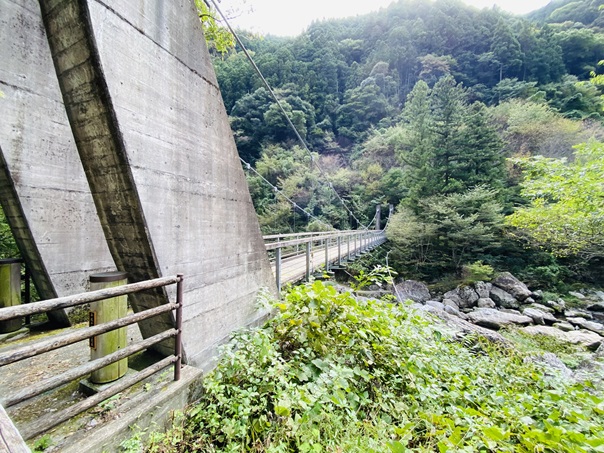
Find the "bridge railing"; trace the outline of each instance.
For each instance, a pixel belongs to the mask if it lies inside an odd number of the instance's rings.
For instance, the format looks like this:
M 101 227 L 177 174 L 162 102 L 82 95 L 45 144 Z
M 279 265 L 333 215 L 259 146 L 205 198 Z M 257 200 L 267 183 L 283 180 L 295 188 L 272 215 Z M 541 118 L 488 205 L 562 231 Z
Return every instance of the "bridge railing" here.
M 173 364 L 175 381 L 180 379 L 182 360 L 181 340 L 183 293 L 183 276 L 179 274 L 175 276 L 166 277 L 74 295 L 0 309 L 0 321 L 13 319 L 81 305 L 110 298 L 176 284 L 177 288 L 176 302 L 166 304 L 139 312 L 108 322 L 49 337 L 0 352 L 0 367 L 4 366 L 76 343 L 153 317 L 165 312 L 176 311 L 175 328 L 167 330 L 144 340 L 133 343 L 113 353 L 50 377 L 4 397 L 0 402 L 2 407 L 10 407 L 87 375 L 106 366 L 149 348 L 154 345 L 175 336 L 174 354 L 136 373 L 121 378 L 102 391 L 62 410 L 40 418 L 33 423 L 19 430 L 25 440 L 44 432 L 126 389 Z
M 379 245 L 385 241 L 385 235 L 383 230 L 339 230 L 314 233 L 295 233 L 264 236 L 265 243 L 272 265 L 278 290 L 280 291 L 282 284 L 305 279 L 307 281 L 311 279 L 311 274 L 321 268 L 329 272 L 333 265 L 340 266 L 348 261 L 352 261 L 360 255 Z

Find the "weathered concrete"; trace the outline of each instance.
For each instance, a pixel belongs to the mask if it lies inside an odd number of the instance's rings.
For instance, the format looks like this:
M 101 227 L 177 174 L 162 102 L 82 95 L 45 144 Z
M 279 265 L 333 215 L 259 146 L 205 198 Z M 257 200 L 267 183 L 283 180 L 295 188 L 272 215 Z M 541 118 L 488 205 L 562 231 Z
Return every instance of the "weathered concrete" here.
M 214 355 L 215 349 L 233 330 L 256 322 L 268 313 L 255 310 L 254 301 L 260 288 L 266 287 L 273 291 L 275 286 L 254 210 L 195 9 L 190 1 L 113 1 L 109 4 L 98 0 L 41 1 L 45 25 L 68 116 L 106 238 L 118 268 L 129 273 L 132 281 L 179 273 L 185 274 L 184 343 L 188 363 L 203 365 Z M 162 304 L 174 296 L 172 287 L 167 293 L 158 292 L 131 299 L 136 310 Z M 169 315 L 140 325 L 144 338 L 164 329 L 173 322 Z
M 40 296 L 45 299 L 79 293 L 87 290 L 88 274 L 116 269 L 105 241 L 70 129 L 52 62 L 38 3 L 34 0 L 0 0 L 0 88 L 5 96 L 0 99 L 0 200 L 20 250 L 31 270 L 34 283 Z M 49 317 L 61 324 L 69 324 L 63 312 L 54 312 Z

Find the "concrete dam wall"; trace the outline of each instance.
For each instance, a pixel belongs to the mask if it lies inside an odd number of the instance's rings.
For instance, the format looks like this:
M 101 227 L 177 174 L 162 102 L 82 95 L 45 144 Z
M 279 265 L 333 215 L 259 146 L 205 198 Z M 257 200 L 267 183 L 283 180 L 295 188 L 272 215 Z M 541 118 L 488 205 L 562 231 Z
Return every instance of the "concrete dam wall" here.
M 0 0 L 0 88 L 6 95 L 0 99 L 1 116 L 10 118 L 11 126 L 0 125 L 0 145 L 2 149 L 2 203 L 15 236 L 22 235 L 19 246 L 31 264 L 36 258 L 46 270 L 47 283 L 57 294 L 84 289 L 81 274 L 114 267 L 129 273 L 131 282 L 183 272 L 185 279 L 183 341 L 187 363 L 202 366 L 213 357 L 216 347 L 236 329 L 259 321 L 267 314 L 254 308 L 256 296 L 263 287 L 275 292 L 272 273 L 197 14 L 192 1 L 132 0 L 39 0 Z M 135 310 L 157 306 L 176 297 L 171 291 L 160 291 L 130 299 Z M 140 324 L 144 338 L 174 323 L 171 315 Z M 52 114 L 42 114 L 41 106 L 23 100 L 44 89 L 43 100 L 54 109 Z M 23 38 L 4 29 L 7 22 L 23 27 Z M 77 192 L 77 202 L 66 209 L 62 197 L 72 199 Z M 44 247 L 49 231 L 55 232 L 50 247 Z M 38 128 L 37 115 L 52 125 Z M 67 249 L 72 260 L 61 260 Z M 62 274 L 54 270 L 60 260 Z M 16 91 L 26 81 L 31 85 Z M 61 165 L 70 171 L 55 171 Z M 46 188 L 52 182 L 52 193 Z

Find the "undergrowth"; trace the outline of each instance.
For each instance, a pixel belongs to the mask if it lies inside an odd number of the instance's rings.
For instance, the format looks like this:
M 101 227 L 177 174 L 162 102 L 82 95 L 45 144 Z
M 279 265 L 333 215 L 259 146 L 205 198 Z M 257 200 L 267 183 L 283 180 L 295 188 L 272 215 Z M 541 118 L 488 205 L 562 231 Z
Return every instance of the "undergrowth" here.
M 171 430 L 163 434 L 154 433 L 144 448 L 151 452 L 398 452 L 456 451 L 581 452 L 604 451 L 604 400 L 591 388 L 545 379 L 539 367 L 523 362 L 521 354 L 485 343 L 474 353 L 404 306 L 371 300 L 357 300 L 348 294 L 338 294 L 333 287 L 315 282 L 311 285 L 296 287 L 276 306 L 279 313 L 261 329 L 242 332 L 224 349 L 220 363 L 204 380 L 205 396 Z

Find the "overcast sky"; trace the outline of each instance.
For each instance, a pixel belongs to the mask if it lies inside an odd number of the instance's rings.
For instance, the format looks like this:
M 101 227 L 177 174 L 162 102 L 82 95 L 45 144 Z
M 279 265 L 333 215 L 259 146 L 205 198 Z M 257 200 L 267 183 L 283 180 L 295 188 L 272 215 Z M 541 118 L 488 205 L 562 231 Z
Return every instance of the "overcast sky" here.
M 264 34 L 271 34 L 283 36 L 294 36 L 300 34 L 312 21 L 327 18 L 346 17 L 360 15 L 388 6 L 394 0 L 249 0 L 221 0 L 220 5 L 221 9 L 225 10 L 234 5 L 241 12 L 238 17 L 232 19 L 231 23 L 237 27 Z M 516 14 L 523 14 L 539 8 L 547 4 L 550 0 L 461 0 L 478 8 L 489 8 L 496 4 L 503 9 Z

